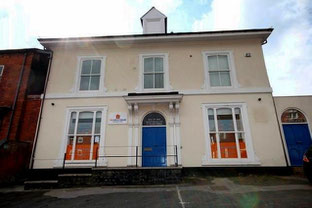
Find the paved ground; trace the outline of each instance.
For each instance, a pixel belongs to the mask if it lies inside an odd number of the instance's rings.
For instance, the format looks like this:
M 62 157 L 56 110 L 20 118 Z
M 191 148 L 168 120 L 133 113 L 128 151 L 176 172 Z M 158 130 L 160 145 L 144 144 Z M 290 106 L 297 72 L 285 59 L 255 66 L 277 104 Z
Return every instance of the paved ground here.
M 0 207 L 78 207 L 82 208 L 89 207 L 168 207 L 186 208 L 193 207 L 301 207 L 312 207 L 312 187 L 304 178 L 290 177 L 264 176 L 244 176 L 246 177 L 212 178 L 188 178 L 184 184 L 175 185 L 153 186 L 134 186 L 112 187 L 79 188 L 65 189 L 25 191 L 20 187 L 0 189 Z

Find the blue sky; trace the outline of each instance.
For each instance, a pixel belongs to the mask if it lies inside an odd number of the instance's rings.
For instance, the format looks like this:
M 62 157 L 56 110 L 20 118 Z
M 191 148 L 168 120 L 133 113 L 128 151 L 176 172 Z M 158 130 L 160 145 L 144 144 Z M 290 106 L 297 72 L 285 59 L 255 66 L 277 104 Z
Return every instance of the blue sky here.
M 267 44 L 263 46 L 264 54 L 270 82 L 275 95 L 301 95 L 312 94 L 312 0 L 180 0 L 83 0 L 0 0 L 0 49 L 41 47 L 36 38 L 41 37 L 63 37 L 105 35 L 130 34 L 140 34 L 142 30 L 139 19 L 144 13 L 154 6 L 168 17 L 168 32 L 180 32 L 235 29 L 264 28 L 272 27 L 275 29 L 269 39 Z

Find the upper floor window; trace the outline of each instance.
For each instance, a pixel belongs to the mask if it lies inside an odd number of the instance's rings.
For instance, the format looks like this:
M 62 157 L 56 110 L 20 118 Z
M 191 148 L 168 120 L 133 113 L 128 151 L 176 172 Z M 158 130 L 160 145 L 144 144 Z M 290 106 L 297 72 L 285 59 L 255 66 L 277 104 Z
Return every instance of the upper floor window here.
M 144 59 L 144 89 L 155 88 L 164 88 L 164 62 L 162 57 L 147 57 L 145 58 Z
M 97 91 L 101 89 L 101 84 L 104 80 L 103 75 L 103 67 L 104 63 L 103 62 L 103 58 L 81 58 L 80 65 L 79 84 L 79 88 L 78 86 L 79 91 Z
M 232 87 L 233 85 L 234 77 L 233 68 L 231 65 L 231 57 L 229 52 L 204 52 L 204 56 L 206 81 L 206 85 L 209 87 Z
M 152 54 L 148 55 L 142 55 L 140 56 L 141 62 L 141 87 L 139 87 L 143 90 L 148 90 L 159 89 L 163 90 L 168 88 L 168 73 L 167 58 L 167 54 Z
M 3 74 L 4 68 L 4 65 L 0 65 L 0 78 Z

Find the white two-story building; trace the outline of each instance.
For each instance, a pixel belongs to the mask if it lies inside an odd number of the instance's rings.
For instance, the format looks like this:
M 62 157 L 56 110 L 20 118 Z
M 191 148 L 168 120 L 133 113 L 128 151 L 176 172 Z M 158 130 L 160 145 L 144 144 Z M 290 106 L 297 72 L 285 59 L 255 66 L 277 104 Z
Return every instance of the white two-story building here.
M 252 166 L 287 166 L 278 122 L 273 102 L 272 91 L 267 75 L 262 48 L 273 29 L 263 29 L 175 33 L 167 33 L 167 17 L 153 7 L 141 19 L 144 34 L 136 35 L 92 37 L 74 38 L 54 38 L 38 39 L 45 48 L 54 51 L 38 135 L 34 152 L 33 168 L 80 167 L 127 167 L 131 166 L 148 167 L 163 167 L 179 165 L 183 167 Z

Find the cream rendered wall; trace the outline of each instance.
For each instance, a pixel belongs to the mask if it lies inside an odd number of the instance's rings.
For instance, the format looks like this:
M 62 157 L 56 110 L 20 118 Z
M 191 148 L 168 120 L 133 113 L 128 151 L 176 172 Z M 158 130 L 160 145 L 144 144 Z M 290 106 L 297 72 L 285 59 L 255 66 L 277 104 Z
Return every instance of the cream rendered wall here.
M 79 56 L 106 56 L 105 78 L 104 85 L 108 92 L 119 92 L 134 91 L 138 85 L 139 75 L 139 54 L 148 53 L 168 53 L 169 65 L 169 76 L 170 84 L 174 90 L 198 90 L 202 88 L 204 83 L 204 68 L 202 54 L 203 51 L 233 51 L 234 63 L 239 86 L 245 88 L 270 87 L 265 67 L 260 40 L 256 39 L 251 40 L 233 40 L 211 41 L 192 41 L 186 42 L 131 44 L 123 45 L 117 43 L 109 45 L 101 45 L 83 44 L 79 46 L 66 45 L 65 47 L 58 47 L 52 48 L 54 55 L 51 70 L 50 80 L 48 86 L 47 94 L 64 94 L 73 93 L 75 88 L 75 83 L 79 66 L 78 59 Z M 252 54 L 250 58 L 244 57 L 247 52 Z
M 198 167 L 202 166 L 202 160 L 205 153 L 205 140 L 203 118 L 201 104 L 211 103 L 242 102 L 247 104 L 248 116 L 254 151 L 259 161 L 261 166 L 285 166 L 285 160 L 280 135 L 278 129 L 278 125 L 273 106 L 271 93 L 265 93 L 263 94 L 209 95 L 193 95 L 183 96 L 180 106 L 182 159 L 182 165 L 185 167 Z M 64 132 L 67 107 L 98 106 L 108 106 L 108 112 L 127 112 L 127 105 L 123 98 L 119 97 L 117 98 L 68 99 L 50 99 L 46 100 L 41 127 L 39 135 L 35 158 L 34 168 L 50 168 L 54 167 L 54 160 L 59 157 L 61 148 L 62 140 L 64 140 Z M 128 148 L 116 148 L 111 146 L 128 146 L 128 125 L 106 125 L 105 144 L 105 152 L 107 155 L 114 154 L 128 155 Z M 167 104 L 154 104 L 150 105 L 139 105 L 139 138 L 138 145 L 141 146 L 141 124 L 144 117 L 148 112 L 156 111 L 160 112 L 165 116 L 167 123 L 167 144 L 171 146 L 170 134 L 168 125 L 170 112 Z M 122 158 L 114 159 L 110 158 L 107 165 L 111 167 L 118 166 L 127 166 L 127 158 Z M 54 106 L 50 105 L 53 101 Z M 257 100 L 261 97 L 261 101 Z

